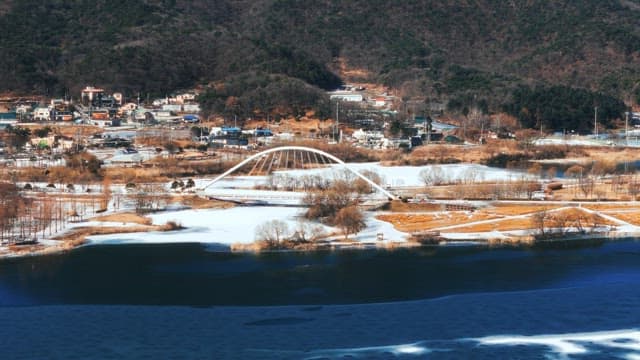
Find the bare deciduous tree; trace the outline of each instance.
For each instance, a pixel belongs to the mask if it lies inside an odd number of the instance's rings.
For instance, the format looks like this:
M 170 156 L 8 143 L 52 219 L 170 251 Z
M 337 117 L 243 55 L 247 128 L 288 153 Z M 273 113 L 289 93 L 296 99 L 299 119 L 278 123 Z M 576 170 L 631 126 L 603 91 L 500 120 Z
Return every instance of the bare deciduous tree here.
M 424 169 L 420 171 L 419 176 L 423 183 L 427 186 L 436 186 L 441 185 L 445 183 L 445 175 L 440 166 L 432 166 Z
M 556 212 L 552 215 L 548 215 L 548 226 L 551 232 L 566 234 L 570 229 L 571 217 L 569 213 L 563 212 Z
M 635 198 L 639 193 L 640 195 L 640 180 L 639 182 L 636 175 L 634 175 L 629 181 L 627 188 L 628 194 L 632 196 L 635 200 Z
M 135 209 L 138 214 L 160 209 L 166 205 L 166 189 L 160 184 L 145 184 L 137 186 L 137 190 L 134 196 Z
M 578 186 L 579 187 L 580 182 L 583 177 L 584 172 L 584 168 L 582 166 L 578 165 L 574 165 L 570 167 L 565 171 L 565 176 L 572 178 L 576 180 L 576 184 L 574 187 L 574 196 L 576 195 Z
M 111 181 L 109 177 L 105 176 L 103 180 L 102 187 L 102 195 L 100 203 L 100 209 L 101 211 L 105 211 L 108 209 L 108 205 L 111 199 Z
M 374 191 L 373 187 L 367 182 L 361 178 L 357 177 L 352 182 L 354 189 L 354 191 L 360 194 L 364 194 L 371 193 Z M 362 170 L 361 174 L 375 183 L 379 185 L 383 183 L 383 177 L 377 172 L 373 170 Z
M 341 209 L 336 215 L 335 220 L 335 224 L 342 230 L 346 240 L 349 234 L 356 234 L 365 228 L 366 224 L 364 220 L 364 217 L 360 210 L 356 206 L 352 205 Z
M 305 215 L 306 218 L 311 219 L 320 219 L 324 218 L 329 219 L 330 224 L 339 210 L 356 202 L 358 200 L 354 198 L 354 194 L 349 183 L 342 181 L 336 181 L 329 189 L 318 191 L 308 193 L 303 200 L 303 204 L 309 207 Z
M 584 177 L 580 178 L 579 187 L 585 197 L 587 197 L 591 195 L 592 194 L 595 187 L 595 181 L 593 178 L 586 176 L 582 176 Z
M 531 220 L 532 222 L 532 226 L 536 229 L 537 229 L 539 237 L 544 237 L 546 234 L 546 222 L 548 215 L 548 213 L 546 209 L 537 212 L 532 215 Z
M 542 173 L 542 167 L 540 163 L 536 162 L 534 162 L 527 170 L 528 174 L 530 174 L 536 176 L 540 176 Z
M 256 227 L 255 234 L 255 240 L 265 242 L 269 248 L 276 248 L 284 240 L 288 239 L 289 235 L 289 229 L 287 223 L 283 221 L 275 219 L 264 223 Z
M 294 233 L 291 237 L 292 240 L 298 242 L 312 242 L 316 241 L 325 236 L 324 228 L 320 225 L 301 219 L 297 223 Z

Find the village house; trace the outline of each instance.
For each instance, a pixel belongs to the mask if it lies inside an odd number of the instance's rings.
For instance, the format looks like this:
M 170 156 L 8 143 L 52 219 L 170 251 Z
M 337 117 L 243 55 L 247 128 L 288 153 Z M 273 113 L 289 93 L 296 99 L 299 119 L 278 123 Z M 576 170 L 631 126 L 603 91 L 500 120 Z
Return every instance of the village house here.
M 394 96 L 390 96 L 385 93 L 381 94 L 369 99 L 369 103 L 374 107 L 381 108 L 387 108 L 393 105 L 393 104 L 396 99 Z
M 329 92 L 330 100 L 335 100 L 349 102 L 360 102 L 364 101 L 364 97 L 361 93 L 346 91 L 336 91 L 332 92 Z
M 178 104 L 185 104 L 192 103 L 196 101 L 196 96 L 198 96 L 194 93 L 184 93 L 176 95 L 175 99 L 175 103 Z
M 124 97 L 122 93 L 116 92 L 112 94 L 112 96 L 118 106 L 122 106 L 124 99 Z
M 47 148 L 51 149 L 55 149 L 63 151 L 68 150 L 73 148 L 73 141 L 71 138 L 55 135 L 51 135 L 44 137 L 30 137 L 29 143 L 32 148 L 41 149 Z
M 374 98 L 374 104 L 372 104 L 376 107 L 384 107 L 386 104 L 386 97 L 382 96 L 378 96 Z
M 36 121 L 51 121 L 52 119 L 52 109 L 48 107 L 37 107 L 33 112 L 33 120 Z
M 81 101 L 84 105 L 88 105 L 93 103 L 94 100 L 96 100 L 101 97 L 104 96 L 105 90 L 100 88 L 96 88 L 92 86 L 89 86 L 85 87 L 81 92 Z

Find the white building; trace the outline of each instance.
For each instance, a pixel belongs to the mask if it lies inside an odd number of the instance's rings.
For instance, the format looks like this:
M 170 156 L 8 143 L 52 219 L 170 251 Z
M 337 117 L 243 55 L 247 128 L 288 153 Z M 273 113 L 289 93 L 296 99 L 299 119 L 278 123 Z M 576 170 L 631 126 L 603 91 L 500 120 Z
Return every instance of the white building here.
M 197 104 L 185 104 L 181 105 L 177 104 L 166 104 L 161 106 L 162 111 L 169 111 L 177 113 L 189 113 L 196 114 L 200 112 L 200 106 Z
M 119 111 L 123 113 L 129 113 L 136 110 L 138 107 L 138 105 L 134 103 L 130 102 L 123 105 L 119 108 Z
M 19 115 L 24 115 L 31 111 L 31 106 L 29 105 L 21 104 L 23 105 L 18 105 L 16 108 L 16 113 Z
M 51 120 L 51 109 L 48 107 L 39 107 L 34 110 L 33 115 L 33 120 L 38 121 L 47 121 Z
M 178 104 L 185 104 L 189 102 L 194 102 L 196 99 L 196 94 L 194 93 L 182 93 L 184 94 L 180 94 L 176 95 L 175 99 L 175 103 Z
M 383 147 L 384 141 L 386 140 L 383 133 L 380 131 L 365 131 L 362 129 L 360 129 L 353 132 L 352 137 L 361 145 L 372 148 L 378 148 Z
M 330 95 L 330 100 L 337 100 L 349 102 L 362 102 L 364 99 L 363 95 L 359 93 L 352 92 L 346 91 L 334 91 L 336 92 L 331 92 L 327 93 Z
M 112 95 L 118 105 L 122 105 L 123 103 L 124 98 L 122 93 L 116 92 L 117 93 L 113 93 L 113 95 Z
M 86 99 L 90 102 L 92 101 L 100 95 L 104 95 L 104 89 L 98 88 L 96 88 L 92 86 L 87 86 L 86 88 L 81 91 L 81 97 L 83 101 Z
M 106 127 L 110 127 L 113 125 L 112 120 L 108 119 L 91 119 L 90 122 L 91 125 L 97 126 L 102 128 Z

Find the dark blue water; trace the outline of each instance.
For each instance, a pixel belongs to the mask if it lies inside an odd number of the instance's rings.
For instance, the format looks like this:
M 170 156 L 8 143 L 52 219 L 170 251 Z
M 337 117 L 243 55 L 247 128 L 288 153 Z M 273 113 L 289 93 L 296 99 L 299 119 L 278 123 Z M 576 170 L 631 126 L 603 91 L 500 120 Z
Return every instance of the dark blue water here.
M 272 359 L 415 358 L 455 359 L 468 358 L 607 358 L 640 359 L 640 241 L 622 241 L 529 249 L 472 247 L 434 248 L 388 251 L 354 251 L 244 255 L 214 252 L 200 245 L 87 247 L 61 255 L 0 262 L 0 358 L 240 358 Z

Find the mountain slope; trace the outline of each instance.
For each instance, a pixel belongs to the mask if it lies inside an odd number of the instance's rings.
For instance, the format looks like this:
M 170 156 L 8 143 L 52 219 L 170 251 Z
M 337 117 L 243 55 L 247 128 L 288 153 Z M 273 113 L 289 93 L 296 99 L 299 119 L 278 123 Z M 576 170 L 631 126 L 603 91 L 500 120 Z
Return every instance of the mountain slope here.
M 246 73 L 282 74 L 328 90 L 342 82 L 336 75 L 338 60 L 367 73 L 366 81 L 382 82 L 400 89 L 403 96 L 424 95 L 445 99 L 483 96 L 495 104 L 519 84 L 560 84 L 600 91 L 621 97 L 629 95 L 640 78 L 638 63 L 640 52 L 640 1 L 563 0 L 551 2 L 540 0 L 462 0 L 447 2 L 431 0 L 392 2 L 378 0 L 320 1 L 286 0 L 140 0 L 50 1 L 25 0 L 6 2 L 0 9 L 0 91 L 39 92 L 62 94 L 90 83 L 131 94 L 138 92 L 160 94 L 201 83 L 221 81 Z

